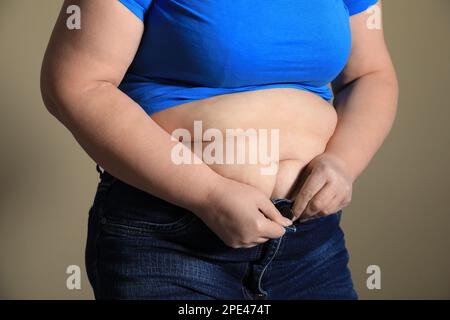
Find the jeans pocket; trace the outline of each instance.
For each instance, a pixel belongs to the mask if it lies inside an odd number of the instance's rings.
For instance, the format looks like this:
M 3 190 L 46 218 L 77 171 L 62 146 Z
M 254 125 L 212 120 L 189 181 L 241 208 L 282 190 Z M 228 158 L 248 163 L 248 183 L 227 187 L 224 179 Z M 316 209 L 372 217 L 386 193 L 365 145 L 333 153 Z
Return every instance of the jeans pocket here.
M 137 212 L 118 210 L 106 210 L 101 220 L 101 224 L 106 228 L 122 231 L 128 234 L 137 234 L 142 235 L 160 233 L 178 233 L 187 227 L 195 218 L 193 214 L 186 213 L 182 215 L 177 219 L 171 222 L 161 222 L 157 219 L 154 219 L 154 212 L 149 212 L 145 213 L 147 216 L 143 218 L 134 218 Z
M 118 180 L 110 189 L 104 203 L 101 222 L 104 227 L 129 234 L 134 234 L 143 235 L 151 233 L 173 233 L 178 232 L 185 228 L 196 218 L 193 213 L 185 209 L 172 204 Z

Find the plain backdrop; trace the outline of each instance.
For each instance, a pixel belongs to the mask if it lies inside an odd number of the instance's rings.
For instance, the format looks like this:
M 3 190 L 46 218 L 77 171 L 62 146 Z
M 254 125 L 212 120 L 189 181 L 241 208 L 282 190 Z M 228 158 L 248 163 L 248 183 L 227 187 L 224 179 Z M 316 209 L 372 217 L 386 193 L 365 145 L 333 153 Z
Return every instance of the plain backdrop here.
M 356 287 L 362 299 L 413 299 L 450 298 L 450 211 L 449 207 L 450 161 L 450 105 L 447 97 L 450 91 L 450 0 L 385 0 L 384 5 L 385 33 L 399 77 L 401 91 L 398 116 L 391 134 L 368 168 L 355 184 L 352 204 L 344 211 L 343 225 L 351 258 L 351 267 Z M 98 178 L 94 163 L 77 144 L 69 132 L 46 111 L 41 100 L 39 86 L 40 66 L 45 48 L 61 5 L 62 0 L 0 0 L 0 153 L 0 299 L 65 299 L 94 298 L 84 270 L 84 251 L 88 210 L 92 203 Z M 79 265 L 82 269 L 81 290 L 67 290 L 65 269 L 70 265 Z M 368 290 L 366 286 L 366 270 L 369 265 L 378 265 L 381 269 L 381 290 Z

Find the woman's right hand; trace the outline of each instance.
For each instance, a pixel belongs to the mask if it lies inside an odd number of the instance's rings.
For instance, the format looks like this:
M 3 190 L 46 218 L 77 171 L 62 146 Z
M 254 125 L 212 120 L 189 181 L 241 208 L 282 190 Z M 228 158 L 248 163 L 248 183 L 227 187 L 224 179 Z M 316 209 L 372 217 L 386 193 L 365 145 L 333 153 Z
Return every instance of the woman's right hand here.
M 285 232 L 285 227 L 291 225 L 292 221 L 282 216 L 267 196 L 257 189 L 249 185 L 226 178 L 221 178 L 209 194 L 204 204 L 201 209 L 197 211 L 198 216 L 203 220 L 210 229 L 214 232 L 229 246 L 233 248 L 249 248 L 265 242 L 271 239 L 280 238 Z

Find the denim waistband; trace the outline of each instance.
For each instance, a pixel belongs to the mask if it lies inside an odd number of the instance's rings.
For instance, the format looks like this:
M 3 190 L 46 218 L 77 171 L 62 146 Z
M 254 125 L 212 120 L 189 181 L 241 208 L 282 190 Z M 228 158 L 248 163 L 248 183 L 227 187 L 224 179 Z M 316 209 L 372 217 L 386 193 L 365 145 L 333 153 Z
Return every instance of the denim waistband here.
M 197 233 L 208 239 L 205 243 L 206 249 L 199 253 L 208 255 L 213 253 L 214 259 L 226 261 L 259 261 L 265 253 L 275 250 L 279 244 L 279 239 L 272 239 L 264 244 L 256 247 L 250 248 L 231 249 L 227 247 L 215 237 L 211 237 L 212 232 L 207 232 L 206 226 L 200 223 L 200 219 L 194 219 L 195 223 L 193 223 L 187 232 Z M 325 238 L 338 231 L 340 216 L 340 211 L 338 214 L 334 214 L 303 222 L 296 220 L 292 225 L 285 227 L 286 233 L 284 237 L 283 251 L 287 256 L 299 253 L 301 248 L 296 243 L 296 241 L 304 241 L 305 237 L 311 237 L 313 234 L 315 239 L 322 235 Z M 139 192 L 129 185 L 105 171 L 100 171 L 101 180 L 100 185 L 102 189 L 109 190 L 108 200 L 103 204 L 104 208 L 115 208 L 116 203 L 122 202 L 121 192 L 124 192 L 123 197 L 133 196 Z M 138 210 L 139 215 L 151 206 L 154 210 L 167 210 L 172 211 L 177 209 L 177 206 L 157 197 L 148 194 L 148 198 L 144 199 L 144 201 L 152 202 L 145 204 L 144 210 Z M 291 219 L 294 200 L 283 198 L 275 198 L 270 200 L 283 216 Z M 130 203 L 129 199 L 119 205 L 122 209 Z M 105 198 L 106 193 L 98 193 Z M 117 187 L 110 188 L 113 184 Z M 181 211 L 185 209 L 178 207 Z
M 283 198 L 275 198 L 270 200 L 281 214 L 290 220 L 293 216 L 292 208 L 294 201 L 289 199 Z M 96 168 L 99 174 L 101 180 L 104 185 L 110 185 L 120 180 L 109 173 L 105 169 L 102 170 L 98 164 Z M 286 227 L 286 231 L 290 232 L 294 232 L 297 230 L 293 224 L 292 226 Z M 158 201 L 166 203 L 166 201 L 160 198 L 154 197 Z
M 271 201 L 284 217 L 291 219 L 293 214 L 291 210 L 294 202 L 293 200 L 282 198 L 274 198 L 276 199 L 271 199 Z M 121 181 L 109 173 L 105 170 L 101 170 L 99 166 L 97 164 L 97 171 L 99 172 L 100 178 L 100 179 L 108 184 L 111 184 L 116 181 Z M 160 199 L 163 201 L 165 200 Z

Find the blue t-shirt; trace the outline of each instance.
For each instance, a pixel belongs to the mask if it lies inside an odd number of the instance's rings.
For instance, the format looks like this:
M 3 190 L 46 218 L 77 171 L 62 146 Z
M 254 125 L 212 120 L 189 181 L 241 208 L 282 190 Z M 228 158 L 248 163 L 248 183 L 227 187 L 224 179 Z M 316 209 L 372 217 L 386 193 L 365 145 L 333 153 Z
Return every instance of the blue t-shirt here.
M 149 114 L 177 105 L 222 94 L 278 87 L 290 87 L 312 92 L 327 100 L 332 100 L 332 92 L 328 85 L 342 71 L 349 57 L 351 46 L 351 37 L 349 17 L 365 10 L 378 0 L 156 0 L 119 0 L 144 22 L 144 32 L 138 51 L 119 88 L 134 100 Z

